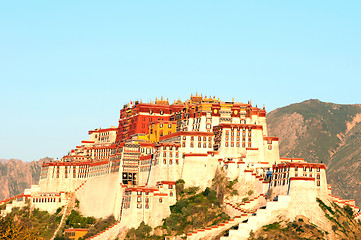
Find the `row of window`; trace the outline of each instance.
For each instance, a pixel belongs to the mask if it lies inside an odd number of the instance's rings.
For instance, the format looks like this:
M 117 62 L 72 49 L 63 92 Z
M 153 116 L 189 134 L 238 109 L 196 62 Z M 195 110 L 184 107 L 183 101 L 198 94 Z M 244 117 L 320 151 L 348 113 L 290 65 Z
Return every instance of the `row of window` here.
M 251 142 L 252 141 L 250 136 L 248 139 L 248 142 Z M 228 135 L 227 137 L 226 135 L 225 140 L 228 141 L 229 139 Z M 240 141 L 240 137 L 238 137 L 237 136 L 236 141 Z M 243 136 L 242 141 L 245 142 L 246 140 L 245 136 L 244 138 Z M 234 141 L 234 137 L 232 135 L 231 140 L 232 141 Z
M 198 141 L 202 141 L 202 136 L 198 136 Z M 207 137 L 205 136 L 203 136 L 203 141 L 207 141 Z M 195 139 L 195 137 L 193 136 L 191 136 L 191 141 L 194 141 Z M 211 142 L 212 141 L 212 137 L 208 137 L 208 141 Z M 183 140 L 186 140 L 186 136 L 183 136 Z
M 231 133 L 231 137 L 232 136 L 234 136 L 236 132 L 237 137 L 238 136 L 240 136 L 240 131 L 228 131 L 228 129 L 225 133 L 226 136 L 229 136 L 230 134 L 228 133 Z M 242 132 L 242 136 L 245 137 L 246 137 L 246 132 L 244 129 Z M 252 133 L 250 129 L 248 132 L 248 137 L 251 137 L 252 135 Z
M 232 141 L 229 145 L 229 142 L 225 142 L 225 147 L 236 147 L 234 146 L 239 147 L 241 146 L 239 142 L 236 142 L 236 144 L 233 142 Z M 248 144 L 247 144 L 244 142 L 242 142 L 242 147 L 245 148 L 246 146 L 247 145 L 249 147 L 253 146 L 252 145 L 251 141 L 250 143 L 249 141 Z
M 172 165 L 173 164 L 173 160 L 171 158 L 169 161 L 169 165 Z M 175 161 L 176 166 L 177 165 L 179 165 L 179 161 L 177 158 Z M 163 159 L 163 164 L 167 164 L 167 160 L 165 159 Z
M 202 144 L 201 142 L 198 142 L 198 148 L 202 148 L 202 145 L 203 147 L 203 148 L 207 148 L 207 143 L 203 143 L 203 145 Z M 190 146 L 192 148 L 195 146 L 193 141 L 192 143 L 191 141 Z M 182 147 L 186 147 L 186 142 L 182 142 Z M 208 148 L 212 148 L 212 143 L 208 143 Z
M 173 146 L 163 146 L 163 150 L 173 150 Z M 175 147 L 175 150 L 178 150 L 178 147 Z
M 171 159 L 173 157 L 173 153 L 171 152 L 170 151 L 167 155 L 167 152 L 163 152 L 163 157 L 166 158 L 168 154 Z M 176 152 L 175 155 L 176 158 L 180 157 L 179 156 L 179 152 Z
M 36 203 L 56 202 L 56 199 L 54 198 L 33 198 L 33 202 Z M 61 198 L 60 197 L 58 202 L 61 202 Z

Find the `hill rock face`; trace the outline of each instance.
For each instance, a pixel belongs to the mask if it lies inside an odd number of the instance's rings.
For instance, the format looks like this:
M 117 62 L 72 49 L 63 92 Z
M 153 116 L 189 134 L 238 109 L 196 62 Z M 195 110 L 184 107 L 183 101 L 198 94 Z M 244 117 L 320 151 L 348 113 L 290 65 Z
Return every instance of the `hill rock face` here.
M 50 160 L 50 158 L 44 158 L 37 161 L 28 162 L 24 162 L 20 160 L 15 159 L 5 160 L 0 158 L 0 181 L 1 185 L 0 190 L 0 201 L 14 196 L 24 192 L 25 187 L 29 189 L 32 184 L 38 184 L 41 168 L 42 163 Z
M 327 166 L 327 173 L 328 183 L 332 184 L 332 188 L 333 194 L 347 199 L 355 199 L 359 206 L 361 202 L 361 105 L 343 105 L 323 102 L 312 99 L 277 109 L 269 113 L 267 117 L 269 135 L 279 137 L 280 155 L 283 157 L 299 157 L 304 159 L 309 162 L 324 162 Z

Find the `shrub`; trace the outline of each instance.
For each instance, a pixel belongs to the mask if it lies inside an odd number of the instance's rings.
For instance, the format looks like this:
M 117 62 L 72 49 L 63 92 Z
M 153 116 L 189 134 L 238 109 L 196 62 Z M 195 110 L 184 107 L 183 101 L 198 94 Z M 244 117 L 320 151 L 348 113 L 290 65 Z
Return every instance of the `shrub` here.
M 334 232 L 338 229 L 337 225 L 332 225 L 332 229 Z
M 353 215 L 353 210 L 349 205 L 345 205 L 343 208 L 343 209 L 349 218 L 351 218 Z
M 56 211 L 56 214 L 59 214 L 61 212 L 62 208 L 63 207 L 59 207 Z
M 126 239 L 134 239 L 139 240 L 146 239 L 150 238 L 150 233 L 152 229 L 152 228 L 144 223 L 144 221 L 142 221 L 140 225 L 137 229 L 133 228 L 129 230 L 127 234 Z
M 247 192 L 248 196 L 250 196 L 255 192 L 252 190 L 250 190 Z

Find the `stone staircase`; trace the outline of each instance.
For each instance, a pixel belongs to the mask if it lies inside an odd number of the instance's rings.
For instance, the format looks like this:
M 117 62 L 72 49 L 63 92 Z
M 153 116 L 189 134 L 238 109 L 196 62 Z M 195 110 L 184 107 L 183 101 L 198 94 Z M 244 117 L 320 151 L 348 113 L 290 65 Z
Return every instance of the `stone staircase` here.
M 278 197 L 278 201 L 267 202 L 265 208 L 258 209 L 255 213 L 248 217 L 248 221 L 240 223 L 237 230 L 230 230 L 229 235 L 221 238 L 221 240 L 239 240 L 248 239 L 249 235 L 251 231 L 255 231 L 259 228 L 263 226 L 271 223 L 277 220 L 275 213 L 279 210 L 286 209 L 290 201 L 290 196 L 280 195 Z
M 245 221 L 255 213 L 255 209 L 251 209 L 261 204 L 265 205 L 266 203 L 265 194 L 260 194 L 260 195 L 252 199 L 241 204 L 242 208 L 237 206 L 236 204 L 230 201 L 225 203 L 226 205 L 226 211 L 229 215 L 233 217 L 232 219 L 219 224 L 215 226 L 208 227 L 203 229 L 194 230 L 193 232 L 187 233 L 187 240 L 207 239 L 211 239 L 219 235 L 223 232 Z
M 255 211 L 254 210 L 266 205 L 266 196 L 265 194 L 261 194 L 256 197 L 248 201 L 243 202 L 239 204 L 236 204 L 230 201 L 226 202 L 225 201 L 226 207 L 226 212 L 231 216 L 240 216 L 241 214 L 248 213 L 252 213 Z
M 118 235 L 121 232 L 125 232 L 126 226 L 125 222 L 119 221 L 113 225 L 109 227 L 103 231 L 94 236 L 90 238 L 87 239 L 90 240 L 100 240 L 111 239 L 115 239 Z
M 74 191 L 69 193 L 67 201 L 68 201 L 63 210 L 63 214 L 60 222 L 51 239 L 52 240 L 55 238 L 59 231 L 62 227 L 64 223 L 66 218 L 71 212 L 71 211 L 75 206 L 75 199 L 76 201 L 75 195 L 74 193 L 80 189 L 86 182 L 86 180 L 78 186 Z
M 229 220 L 214 226 L 203 228 L 205 229 L 199 229 L 189 233 L 187 233 L 187 240 L 207 239 L 211 239 L 219 235 L 224 231 L 229 229 L 234 226 L 248 219 L 248 214 L 242 214 L 242 216 L 237 216 L 232 219 Z
M 52 240 L 55 238 L 59 231 L 62 227 L 65 222 L 66 217 L 70 214 L 71 210 L 75 207 L 75 195 L 71 193 L 69 193 L 67 200 L 68 201 L 63 210 L 63 214 L 60 222 L 51 239 Z

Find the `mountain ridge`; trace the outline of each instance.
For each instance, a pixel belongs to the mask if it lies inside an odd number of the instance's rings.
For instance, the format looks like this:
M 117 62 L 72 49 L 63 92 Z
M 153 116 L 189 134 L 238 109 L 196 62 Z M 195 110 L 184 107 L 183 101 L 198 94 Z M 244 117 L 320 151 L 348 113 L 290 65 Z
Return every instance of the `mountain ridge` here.
M 1 200 L 9 198 L 19 194 L 23 192 L 25 188 L 29 188 L 33 184 L 37 184 L 39 180 L 42 162 L 43 163 L 52 159 L 48 157 L 46 157 L 36 161 L 27 162 L 17 159 L 0 159 L 0 182 L 2 183 L 2 187 L 0 189 L 0 198 Z
M 302 102 L 289 105 L 272 111 L 267 115 L 268 129 L 270 135 L 279 137 L 280 155 L 284 157 L 300 157 L 309 162 L 324 162 L 327 166 L 328 178 L 334 193 L 344 198 L 354 198 L 359 205 L 361 202 L 361 177 L 357 176 L 361 174 L 361 164 L 357 163 L 361 156 L 361 150 L 358 149 L 361 144 L 361 104 L 338 104 L 321 101 L 317 99 L 311 99 Z

